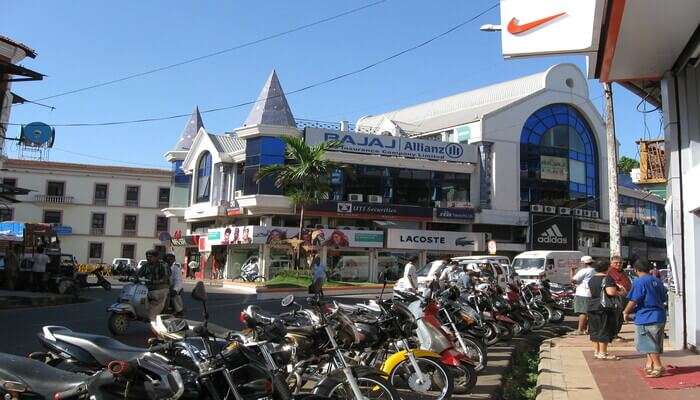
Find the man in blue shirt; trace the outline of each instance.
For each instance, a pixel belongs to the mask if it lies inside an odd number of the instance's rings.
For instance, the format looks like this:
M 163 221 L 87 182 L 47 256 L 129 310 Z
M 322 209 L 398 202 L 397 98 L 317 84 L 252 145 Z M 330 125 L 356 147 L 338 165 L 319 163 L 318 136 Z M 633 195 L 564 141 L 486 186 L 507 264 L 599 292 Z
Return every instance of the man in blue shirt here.
M 654 378 L 662 376 L 664 371 L 660 356 L 663 352 L 664 331 L 666 319 L 666 313 L 665 304 L 667 300 L 666 288 L 660 280 L 650 274 L 650 266 L 646 261 L 638 260 L 634 266 L 638 279 L 634 280 L 631 290 L 628 295 L 629 302 L 623 312 L 624 320 L 630 321 L 630 314 L 635 313 L 634 321 L 636 328 L 636 343 L 637 351 L 646 355 L 646 364 L 645 371 L 647 377 Z

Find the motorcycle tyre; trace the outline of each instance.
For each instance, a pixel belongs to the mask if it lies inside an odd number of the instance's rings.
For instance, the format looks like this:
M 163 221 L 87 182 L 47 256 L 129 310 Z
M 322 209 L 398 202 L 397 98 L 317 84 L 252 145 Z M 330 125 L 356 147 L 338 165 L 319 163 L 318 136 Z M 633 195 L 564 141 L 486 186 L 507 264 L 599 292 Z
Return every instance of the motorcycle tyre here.
M 485 332 L 484 339 L 487 346 L 491 346 L 498 343 L 500 334 L 500 329 L 498 325 L 491 321 L 484 322 L 485 328 Z
M 108 328 L 112 336 L 120 336 L 125 334 L 128 328 L 130 322 L 130 318 L 125 314 L 121 314 L 112 312 L 108 319 Z
M 459 395 L 471 393 L 475 387 L 477 382 L 477 373 L 473 365 L 463 364 L 459 367 L 452 367 L 450 368 L 454 378 L 454 387 L 453 394 Z
M 513 337 L 519 337 L 523 335 L 525 331 L 525 329 L 522 323 L 518 321 L 514 321 L 516 322 L 512 325 Z
M 555 323 L 560 323 L 564 320 L 565 316 L 565 312 L 563 310 L 556 308 L 552 308 L 550 312 L 551 317 L 550 322 Z
M 499 341 L 503 342 L 507 342 L 513 339 L 514 335 L 514 329 L 512 325 L 511 324 L 507 324 L 503 323 L 505 324 L 500 324 L 501 331 L 501 335 L 499 337 Z
M 544 314 L 538 310 L 532 310 L 531 312 L 533 316 L 533 321 L 532 325 L 533 329 L 541 329 L 546 325 L 547 321 L 547 320 Z
M 446 366 L 438 359 L 430 357 L 417 357 L 416 362 L 420 364 L 425 363 L 433 364 L 436 369 L 439 370 L 446 380 L 447 389 L 444 396 L 439 399 L 450 399 L 454 389 L 454 378 Z M 405 359 L 396 365 L 393 370 L 389 373 L 388 382 L 395 387 L 394 380 L 395 375 L 399 368 L 403 364 L 408 364 L 410 370 L 414 370 L 409 359 Z
M 473 338 L 469 336 L 462 335 L 462 339 L 467 347 L 475 350 L 479 355 L 479 360 L 473 360 L 475 364 L 475 370 L 479 372 L 487 367 L 488 363 L 488 351 L 486 345 L 483 340 Z M 458 341 L 455 341 L 454 345 L 458 350 L 460 347 Z
M 355 376 L 359 383 L 363 381 L 373 383 L 373 385 L 378 386 L 386 393 L 389 395 L 389 400 L 402 400 L 399 394 L 396 390 L 388 381 L 386 377 L 378 373 L 373 373 L 365 372 Z M 314 389 L 314 394 L 320 396 L 330 398 L 334 398 L 332 395 L 338 386 L 342 385 L 346 382 L 343 375 L 341 379 L 337 379 L 342 375 L 342 371 L 335 370 L 340 373 L 336 378 L 326 378 L 323 383 Z

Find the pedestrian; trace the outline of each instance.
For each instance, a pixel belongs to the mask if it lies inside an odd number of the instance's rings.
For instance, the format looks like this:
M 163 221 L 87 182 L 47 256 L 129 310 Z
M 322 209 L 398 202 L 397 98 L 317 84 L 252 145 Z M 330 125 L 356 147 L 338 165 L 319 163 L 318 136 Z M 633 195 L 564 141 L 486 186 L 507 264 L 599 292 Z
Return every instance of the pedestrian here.
M 445 289 L 449 287 L 452 282 L 456 280 L 458 272 L 458 261 L 450 261 L 440 274 L 438 281 L 441 288 Z
M 413 255 L 406 264 L 405 263 L 403 278 L 405 282 L 408 286 L 408 289 L 413 291 L 413 293 L 417 293 L 418 286 L 417 273 L 415 264 L 419 259 Z
M 323 285 L 326 279 L 326 266 L 321 260 L 319 256 L 316 256 L 312 262 L 313 267 L 312 271 L 313 277 L 312 285 L 314 293 L 323 296 Z
M 188 274 L 190 278 L 194 279 L 196 278 L 196 274 L 199 264 L 193 258 L 188 264 Z
M 176 258 L 174 254 L 170 253 L 166 255 L 165 260 L 170 269 L 170 302 L 174 315 L 180 317 L 183 315 L 184 310 L 184 306 L 182 298 L 183 282 L 181 265 L 176 262 Z
M 146 262 L 139 270 L 137 274 L 138 278 L 146 278 L 146 285 L 149 291 L 148 295 L 149 305 L 149 317 L 150 321 L 154 321 L 156 316 L 162 312 L 165 306 L 168 297 L 170 285 L 170 271 L 167 265 L 160 259 L 158 250 L 153 249 L 146 251 Z
M 664 369 L 661 359 L 663 351 L 664 331 L 666 319 L 665 303 L 667 302 L 667 290 L 661 280 L 650 274 L 650 265 L 639 259 L 634 266 L 638 278 L 634 280 L 632 288 L 628 295 L 629 301 L 623 312 L 624 320 L 632 321 L 630 314 L 634 313 L 636 350 L 640 353 L 646 355 L 645 371 L 648 378 L 657 378 L 663 375 Z
M 15 252 L 14 246 L 10 245 L 7 250 L 4 257 L 5 263 L 5 283 L 6 289 L 11 291 L 15 290 L 16 285 L 19 274 L 19 265 L 18 258 Z
M 589 256 L 583 256 L 580 261 L 581 263 L 581 267 L 577 272 L 575 268 L 571 270 L 572 275 L 571 279 L 576 288 L 574 299 L 574 311 L 578 316 L 578 329 L 571 333 L 575 335 L 583 335 L 587 334 L 588 326 L 588 304 L 591 293 L 588 284 L 589 280 L 595 273 L 593 266 L 593 258 Z
M 588 304 L 588 330 L 590 339 L 593 343 L 594 347 L 594 359 L 615 361 L 620 358 L 608 353 L 608 346 L 616 336 L 617 322 L 616 310 L 604 307 L 601 303 L 602 297 L 606 296 L 611 297 L 619 296 L 619 290 L 613 279 L 608 274 L 609 262 L 600 262 L 595 264 L 594 268 L 596 273 L 590 278 L 588 283 L 591 294 Z
M 48 275 L 46 271 L 47 264 L 50 262 L 50 258 L 45 253 L 44 247 L 40 246 L 37 249 L 37 253 L 33 257 L 33 261 L 32 270 L 34 290 L 39 291 L 43 291 L 47 290 L 48 279 Z
M 632 283 L 628 275 L 623 270 L 623 259 L 619 256 L 616 255 L 611 257 L 610 266 L 608 273 L 618 287 L 618 295 L 621 306 L 618 310 L 616 315 L 617 319 L 617 323 L 615 337 L 616 341 L 624 342 L 627 341 L 619 336 L 624 321 L 622 313 L 627 303 L 627 295 L 631 289 Z

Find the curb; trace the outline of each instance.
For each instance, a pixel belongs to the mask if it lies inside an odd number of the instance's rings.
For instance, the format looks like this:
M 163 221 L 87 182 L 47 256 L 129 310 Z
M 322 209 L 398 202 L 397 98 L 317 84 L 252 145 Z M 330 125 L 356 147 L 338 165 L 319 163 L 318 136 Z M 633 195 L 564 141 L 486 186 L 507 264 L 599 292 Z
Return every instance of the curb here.
M 568 393 L 566 389 L 566 383 L 564 378 L 562 360 L 556 345 L 551 338 L 542 342 L 539 353 L 540 358 L 538 366 L 538 377 L 536 385 L 536 400 L 564 400 L 568 399 Z
M 6 310 L 27 308 L 44 307 L 54 306 L 79 303 L 89 301 L 89 299 L 81 298 L 75 298 L 72 296 L 51 296 L 31 298 L 18 296 L 9 296 L 5 297 L 0 297 L 0 310 Z M 13 298 L 24 301 L 20 303 L 11 300 Z

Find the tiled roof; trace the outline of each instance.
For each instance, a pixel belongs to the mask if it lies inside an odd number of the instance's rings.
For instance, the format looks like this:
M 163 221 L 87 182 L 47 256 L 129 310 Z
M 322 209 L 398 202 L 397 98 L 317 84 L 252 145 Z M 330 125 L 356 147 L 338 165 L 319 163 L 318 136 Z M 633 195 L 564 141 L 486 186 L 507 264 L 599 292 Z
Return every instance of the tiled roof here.
M 29 168 L 36 169 L 76 171 L 87 172 L 113 173 L 122 174 L 141 174 L 165 176 L 170 176 L 171 172 L 167 169 L 143 168 L 116 166 L 85 164 L 45 161 L 13 159 L 8 159 L 4 161 L 4 168 Z
M 232 153 L 246 150 L 245 149 L 245 142 L 237 137 L 230 135 L 220 135 L 208 134 L 210 138 L 214 145 L 220 153 Z
M 0 35 L 0 41 L 1 41 L 24 50 L 28 57 L 32 58 L 36 58 L 37 54 L 35 50 L 24 44 L 20 42 L 18 42 L 6 36 Z

